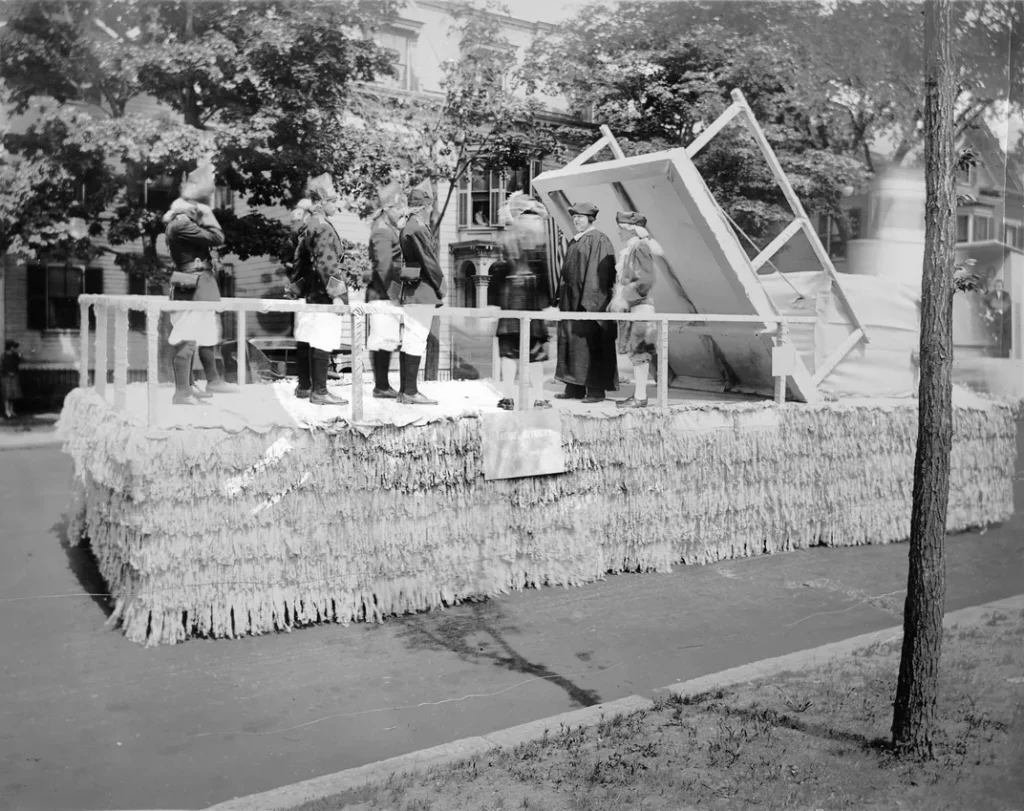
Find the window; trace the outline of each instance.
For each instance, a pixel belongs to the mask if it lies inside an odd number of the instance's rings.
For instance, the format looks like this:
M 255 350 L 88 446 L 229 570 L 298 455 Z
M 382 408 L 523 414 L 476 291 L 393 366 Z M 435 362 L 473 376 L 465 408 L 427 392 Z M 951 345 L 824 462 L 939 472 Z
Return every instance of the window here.
M 846 213 L 849 226 L 849 239 L 858 239 L 861 237 L 862 221 L 862 209 L 858 207 L 856 208 L 850 208 Z
M 78 299 L 79 293 L 92 293 L 99 294 L 103 292 L 103 270 L 99 268 L 84 268 L 80 266 L 52 265 L 29 265 L 27 269 L 27 325 L 29 330 L 78 330 L 80 326 L 80 314 Z M 90 329 L 95 328 L 95 320 L 90 309 Z
M 1003 227 L 1003 244 L 1020 249 L 1024 249 L 1024 225 L 1019 222 L 1005 220 Z
M 816 216 L 816 230 L 819 239 L 831 259 L 846 258 L 846 246 L 838 222 L 830 215 L 819 213 Z
M 129 295 L 148 295 L 163 296 L 163 284 L 154 281 L 141 274 L 132 273 L 127 275 Z M 145 311 L 130 310 L 128 316 L 129 329 L 136 331 L 146 331 L 147 320 Z
M 531 161 L 527 167 L 505 172 L 482 172 L 471 168 L 460 180 L 458 190 L 458 227 L 490 227 L 499 225 L 499 212 L 508 196 L 517 191 L 532 196 L 532 179 L 541 171 L 541 161 Z
M 392 28 L 384 31 L 380 34 L 378 43 L 380 47 L 393 51 L 398 56 L 394 67 L 398 76 L 381 76 L 377 82 L 386 86 L 404 90 L 418 90 L 411 68 L 415 42 L 415 33 L 405 30 Z
M 977 242 L 993 239 L 995 235 L 992 218 L 985 216 L 974 215 L 974 228 L 972 241 Z
M 216 186 L 213 204 L 213 208 L 219 210 L 234 210 L 234 192 L 230 187 L 222 186 Z
M 977 165 L 972 165 L 958 169 L 956 173 L 956 180 L 959 185 L 975 186 L 977 182 Z
M 958 215 L 956 219 L 956 242 L 963 243 L 970 241 L 970 217 L 967 215 Z

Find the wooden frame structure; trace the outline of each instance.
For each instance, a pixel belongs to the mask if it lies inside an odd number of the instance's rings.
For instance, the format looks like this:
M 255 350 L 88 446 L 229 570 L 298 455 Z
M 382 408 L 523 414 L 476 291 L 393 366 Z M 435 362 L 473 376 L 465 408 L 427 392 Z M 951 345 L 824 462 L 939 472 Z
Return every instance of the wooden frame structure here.
M 602 137 L 562 169 L 542 174 L 534 179 L 534 185 L 544 196 L 565 234 L 574 234 L 567 191 L 611 187 L 615 203 L 623 209 L 639 210 L 627 186 L 635 189 L 659 183 L 674 188 L 679 196 L 680 213 L 679 222 L 648 216 L 651 233 L 665 244 L 665 237 L 688 218 L 716 258 L 733 289 L 734 301 L 728 304 L 744 307 L 747 313 L 779 317 L 779 313 L 756 273 L 797 234 L 803 232 L 823 270 L 829 276 L 837 301 L 852 323 L 852 333 L 811 373 L 798 361 L 788 378 L 798 399 L 818 400 L 817 387 L 856 346 L 869 337 L 842 289 L 837 272 L 741 90 L 732 91 L 733 104 L 686 148 L 627 158 L 607 126 L 601 126 Z M 795 217 L 757 256 L 749 259 L 693 163 L 692 158 L 738 117 L 743 122 L 758 146 Z M 719 345 L 730 341 L 720 328 L 705 338 L 719 364 L 727 387 L 737 383 Z M 696 296 L 687 296 L 684 289 L 691 281 L 690 277 L 670 279 L 695 312 L 704 311 Z M 589 162 L 606 148 L 612 153 L 612 161 Z M 701 388 L 708 385 L 704 378 L 684 380 L 687 385 Z

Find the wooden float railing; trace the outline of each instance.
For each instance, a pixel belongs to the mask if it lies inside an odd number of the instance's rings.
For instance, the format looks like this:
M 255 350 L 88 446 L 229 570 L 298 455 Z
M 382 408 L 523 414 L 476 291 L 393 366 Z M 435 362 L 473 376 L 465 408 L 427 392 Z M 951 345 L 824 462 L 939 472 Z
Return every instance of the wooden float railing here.
M 230 298 L 215 302 L 174 301 L 156 296 L 83 294 L 78 297 L 82 325 L 89 324 L 89 309 L 94 307 L 96 316 L 94 385 L 98 393 L 105 395 L 107 376 L 107 337 L 110 312 L 114 313 L 114 408 L 125 409 L 128 372 L 128 313 L 133 310 L 147 313 L 147 423 L 154 424 L 157 419 L 159 319 L 161 313 L 186 311 L 233 312 L 237 314 L 237 365 L 239 386 L 247 383 L 246 343 L 247 339 L 247 313 L 323 312 L 351 317 L 352 385 L 352 417 L 356 422 L 363 419 L 364 328 L 366 315 L 385 312 L 401 316 L 401 310 L 381 302 L 358 302 L 351 305 L 319 305 L 289 300 Z M 432 314 L 443 319 L 460 318 L 478 318 L 492 320 L 514 318 L 520 321 L 520 350 L 517 410 L 530 409 L 528 369 L 531 321 L 538 319 L 545 321 L 656 321 L 659 325 L 657 364 L 657 402 L 662 408 L 668 405 L 668 342 L 670 325 L 705 327 L 730 324 L 763 326 L 762 334 L 775 336 L 775 347 L 789 349 L 789 325 L 817 323 L 815 317 L 661 313 L 651 314 L 500 310 L 494 307 L 478 308 L 442 307 L 434 310 Z M 80 346 L 79 387 L 89 387 L 90 330 L 82 328 Z M 787 375 L 777 374 L 774 399 L 780 404 L 785 402 Z

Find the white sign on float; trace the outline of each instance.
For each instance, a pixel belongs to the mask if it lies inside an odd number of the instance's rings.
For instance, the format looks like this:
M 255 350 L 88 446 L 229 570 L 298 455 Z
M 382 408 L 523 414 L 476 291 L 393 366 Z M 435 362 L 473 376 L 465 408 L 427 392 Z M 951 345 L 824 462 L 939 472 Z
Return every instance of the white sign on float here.
M 552 474 L 565 472 L 565 456 L 562 444 L 562 429 L 560 413 L 552 409 L 481 415 L 481 436 L 484 476 L 486 480 L 518 478 Z
M 793 344 L 787 344 L 780 346 L 774 346 L 772 349 L 772 377 L 791 376 L 796 368 L 796 352 Z

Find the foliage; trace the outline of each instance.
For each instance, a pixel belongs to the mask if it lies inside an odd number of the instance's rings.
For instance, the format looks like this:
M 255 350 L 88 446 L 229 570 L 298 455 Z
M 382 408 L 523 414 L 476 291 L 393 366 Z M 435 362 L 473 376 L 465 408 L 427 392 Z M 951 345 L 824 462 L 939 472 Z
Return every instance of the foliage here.
M 0 249 L 24 254 L 115 250 L 143 238 L 146 252 L 154 254 L 165 199 L 146 205 L 143 181 L 163 181 L 173 193 L 181 176 L 204 159 L 212 159 L 220 182 L 257 205 L 291 204 L 301 195 L 307 178 L 330 170 L 341 190 L 364 189 L 373 176 L 345 119 L 359 102 L 351 95 L 351 84 L 392 71 L 393 56 L 362 35 L 396 10 L 395 0 L 347 0 L 303 3 L 236 0 L 214 3 L 177 0 L 156 4 L 135 0 L 81 0 L 67 3 L 22 2 L 13 4 L 0 37 L 0 78 L 5 100 L 19 113 L 43 104 L 41 117 L 20 136 L 5 132 L 0 164 Z M 227 219 L 228 249 L 241 257 L 276 254 L 280 248 L 281 226 L 258 215 Z M 74 239 L 69 233 L 69 217 L 85 219 L 88 239 Z M 133 111 L 156 100 L 167 112 L 161 116 Z
M 564 93 L 578 112 L 590 109 L 598 122 L 607 123 L 628 155 L 684 146 L 729 107 L 731 89 L 741 87 L 798 195 L 808 208 L 836 214 L 843 187 L 858 185 L 866 179 L 862 164 L 837 145 L 835 136 L 822 127 L 822 104 L 810 107 L 799 91 L 800 64 L 782 48 L 743 37 L 714 23 L 687 28 L 669 23 L 639 32 L 630 15 L 625 18 L 625 33 L 608 34 L 615 14 L 607 7 L 600 15 L 580 14 L 580 28 L 568 25 L 561 36 L 538 44 L 533 52 L 539 84 L 550 93 Z M 717 136 L 694 160 L 724 210 L 753 239 L 763 238 L 793 216 L 755 142 L 737 121 Z

